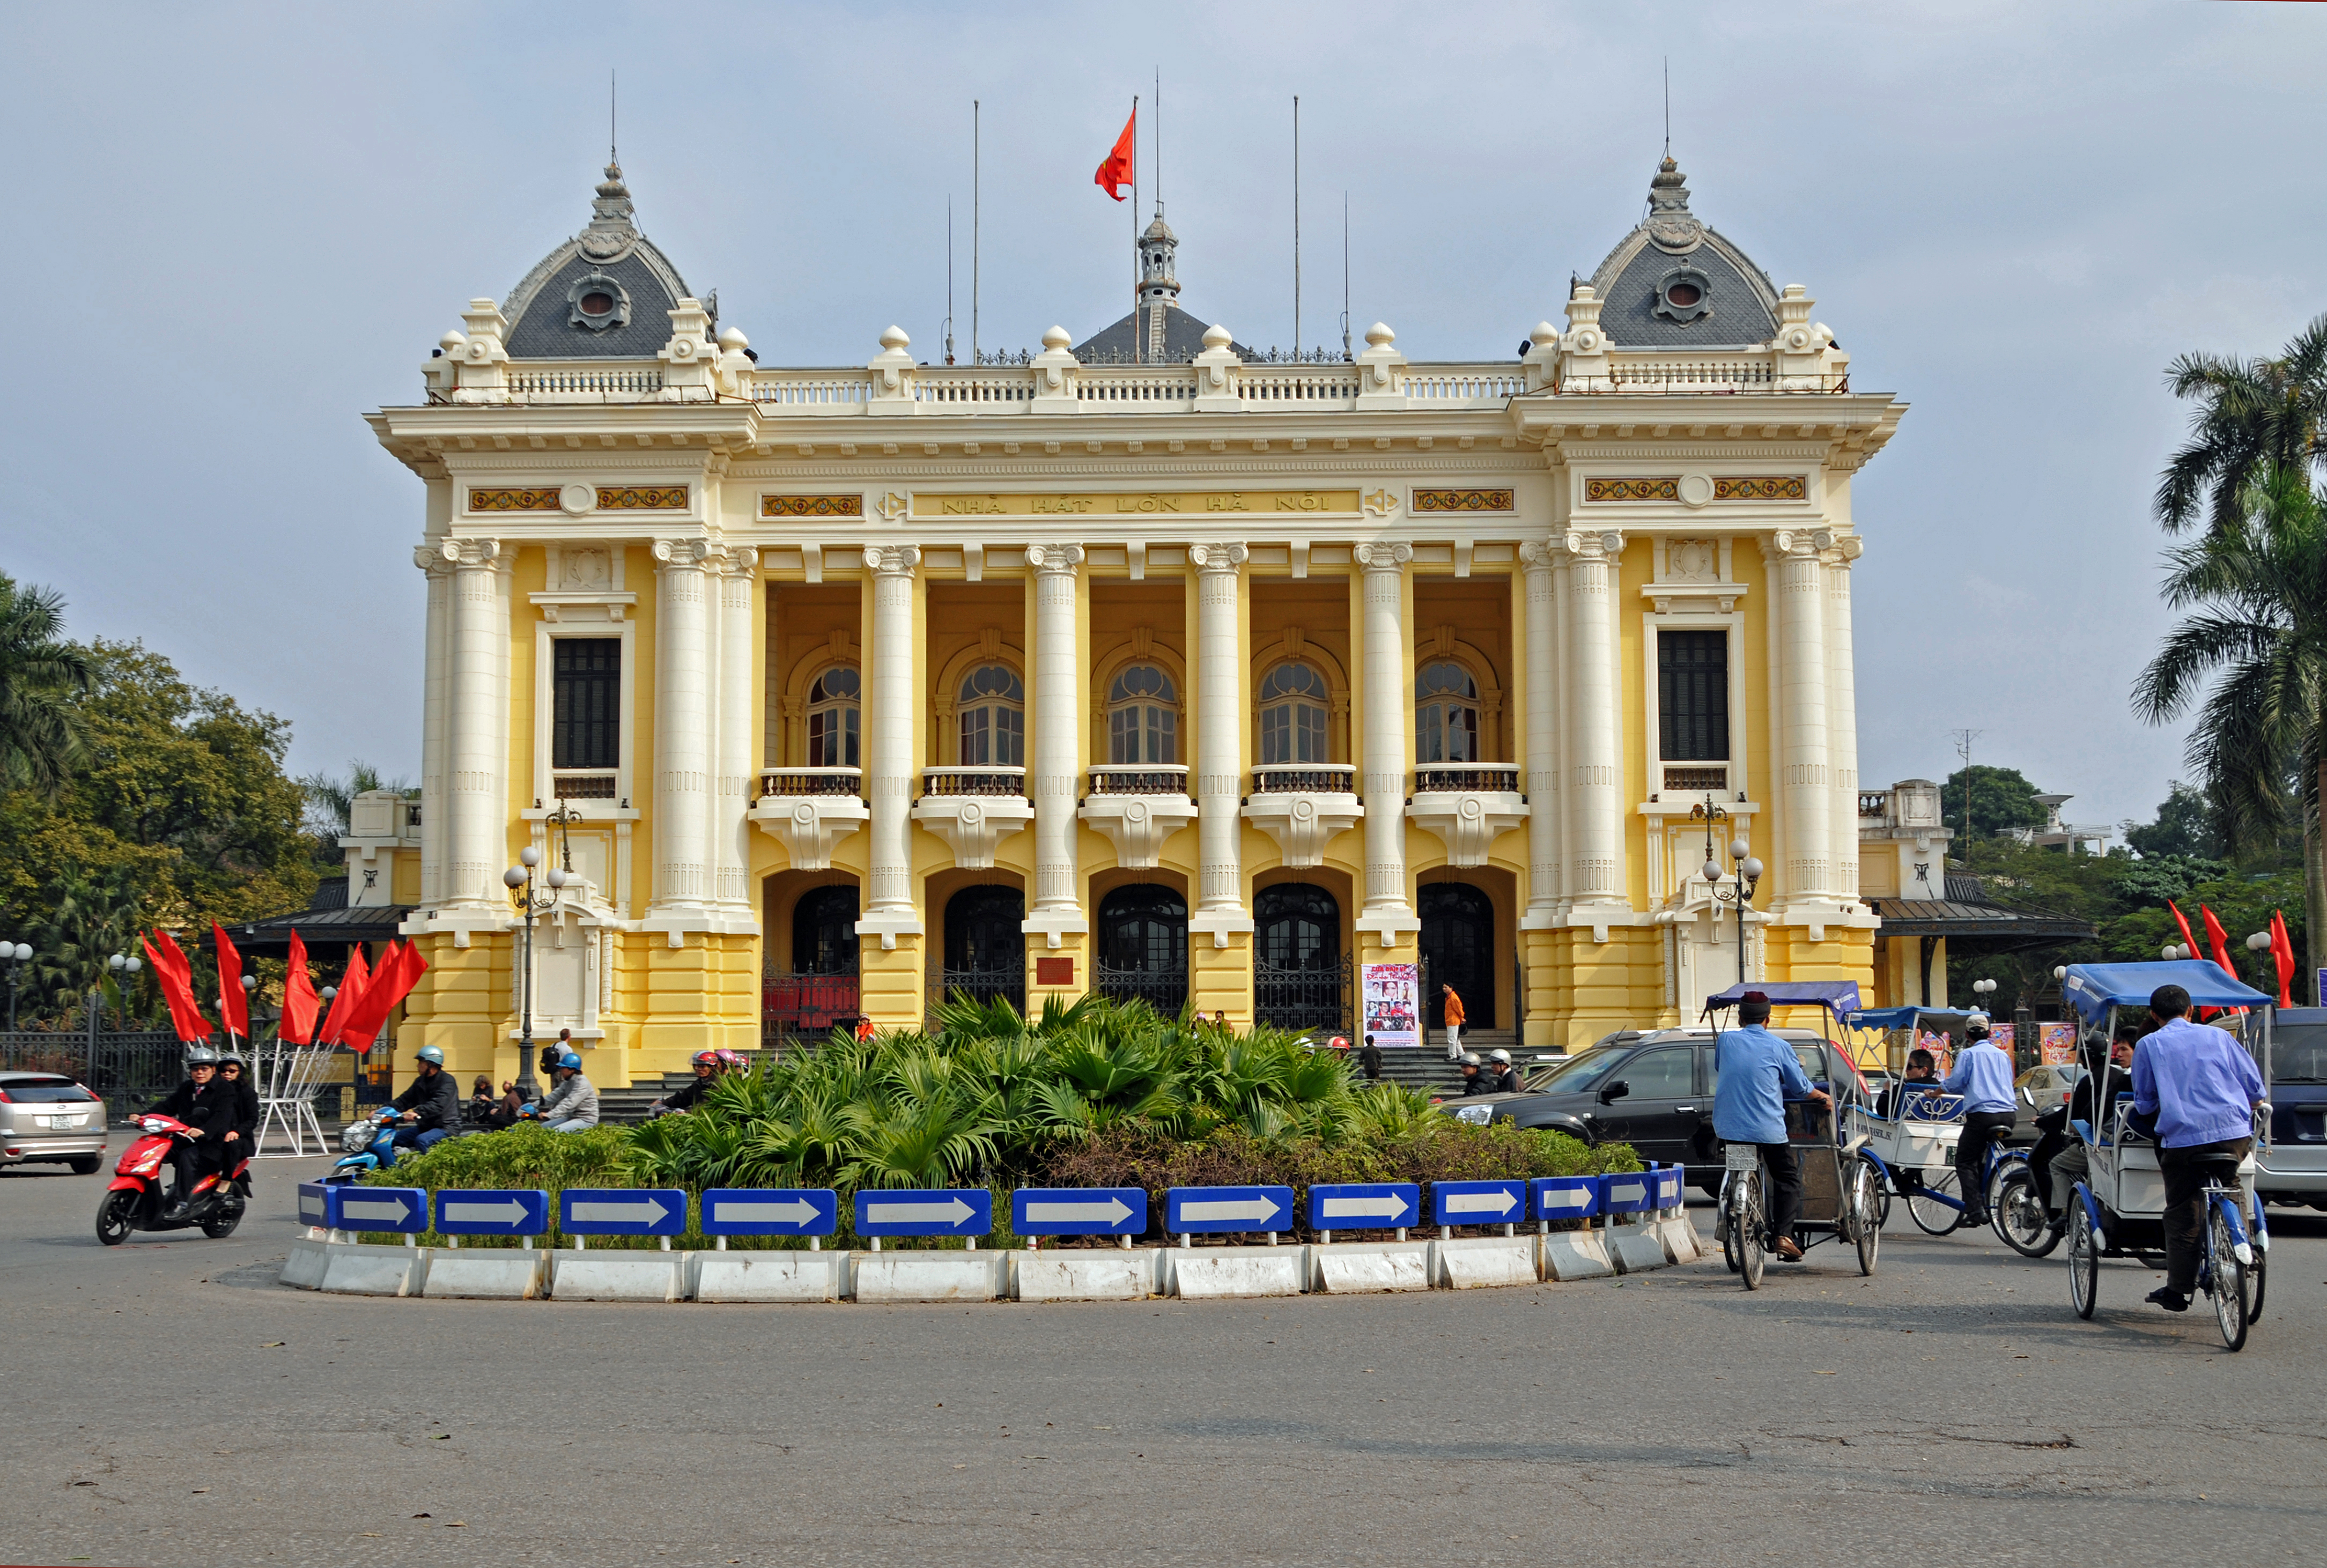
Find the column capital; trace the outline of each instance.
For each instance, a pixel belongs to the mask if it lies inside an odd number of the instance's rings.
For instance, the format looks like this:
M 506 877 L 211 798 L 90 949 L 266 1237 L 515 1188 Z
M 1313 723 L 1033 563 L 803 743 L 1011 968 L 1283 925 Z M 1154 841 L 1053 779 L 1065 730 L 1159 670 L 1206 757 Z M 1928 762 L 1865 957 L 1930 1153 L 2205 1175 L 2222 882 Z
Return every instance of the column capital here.
M 1524 541 L 1519 547 L 1519 557 L 1524 569 L 1529 572 L 1548 572 L 1556 565 L 1560 550 L 1551 540 Z
M 1190 547 L 1190 561 L 1202 573 L 1233 574 L 1248 557 L 1248 547 L 1240 542 L 1220 544 L 1200 544 Z
M 913 546 L 865 546 L 863 556 L 866 569 L 881 575 L 891 577 L 911 575 L 921 561 L 921 550 Z
M 721 544 L 710 548 L 707 558 L 711 569 L 724 576 L 748 576 L 756 573 L 759 562 L 759 551 L 754 546 Z
M 1810 558 L 1836 546 L 1837 537 L 1831 529 L 1779 529 L 1769 536 L 1764 550 L 1773 557 L 1790 556 L 1799 558 Z
M 433 577 L 448 574 L 457 555 L 457 548 L 448 554 L 445 546 L 424 544 L 414 547 L 413 559 L 415 566 Z
M 1560 546 L 1568 555 L 1589 560 L 1612 560 L 1621 555 L 1625 546 L 1625 537 L 1620 530 L 1595 531 L 1572 530 L 1564 536 Z
M 480 568 L 497 565 L 501 553 L 501 544 L 498 539 L 471 537 L 444 540 L 434 548 L 436 555 L 445 565 L 456 568 Z
M 1039 573 L 1048 574 L 1070 574 L 1080 565 L 1086 556 L 1083 548 L 1077 545 L 1037 545 L 1027 546 L 1026 555 L 1027 563 Z
M 652 557 L 662 566 L 685 569 L 698 568 L 709 560 L 713 553 L 713 546 L 707 541 L 697 539 L 660 539 L 651 546 Z
M 1360 543 L 1354 548 L 1355 558 L 1367 572 L 1394 573 L 1400 570 L 1412 560 L 1413 551 L 1410 542 L 1399 540 L 1379 540 Z

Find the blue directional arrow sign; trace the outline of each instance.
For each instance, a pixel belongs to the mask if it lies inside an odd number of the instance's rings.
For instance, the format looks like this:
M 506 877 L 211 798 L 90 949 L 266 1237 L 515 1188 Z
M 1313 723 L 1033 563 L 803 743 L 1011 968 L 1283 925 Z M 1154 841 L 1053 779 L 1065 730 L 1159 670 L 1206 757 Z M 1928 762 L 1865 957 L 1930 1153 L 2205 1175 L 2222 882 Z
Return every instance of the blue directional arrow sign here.
M 688 1209 L 687 1194 L 681 1190 L 567 1189 L 561 1194 L 559 1228 L 565 1233 L 579 1236 L 677 1236 L 686 1231 Z
M 1423 1223 L 1419 1185 L 1415 1183 L 1314 1184 L 1309 1188 L 1309 1225 L 1318 1230 L 1396 1228 Z
M 1433 1222 L 1443 1225 L 1508 1224 L 1525 1218 L 1528 1205 L 1527 1185 L 1523 1178 L 1488 1181 L 1433 1182 Z
M 326 1224 L 331 1228 L 351 1231 L 419 1233 L 428 1229 L 428 1195 L 422 1190 L 334 1184 L 326 1187 L 324 1199 Z
M 297 1209 L 301 1223 L 316 1227 L 327 1227 L 327 1197 L 330 1188 L 321 1182 L 303 1182 L 297 1186 Z
M 1661 1167 L 1655 1172 L 1653 1207 L 1661 1209 L 1678 1207 L 1682 1201 L 1682 1171 L 1678 1166 Z
M 1640 1213 L 1649 1206 L 1650 1176 L 1644 1171 L 1608 1175 L 1604 1179 L 1603 1211 L 1609 1214 Z
M 547 1232 L 548 1199 L 547 1192 L 537 1190 L 439 1190 L 435 1199 L 435 1229 L 443 1235 L 506 1236 L 530 1237 Z
M 1588 1218 L 1600 1212 L 1602 1178 L 1586 1176 L 1579 1177 L 1538 1179 L 1532 1185 L 1536 1218 L 1546 1220 Z
M 860 1237 L 986 1236 L 992 1229 L 992 1194 L 985 1189 L 956 1190 L 860 1190 L 855 1197 L 855 1227 Z
M 833 1190 L 744 1190 L 715 1189 L 703 1192 L 701 1230 L 706 1236 L 830 1236 L 836 1232 L 837 1199 Z
M 1167 1192 L 1167 1229 L 1175 1234 L 1283 1232 L 1294 1228 L 1295 1212 L 1292 1190 L 1288 1186 L 1175 1187 Z
M 1148 1195 L 1139 1188 L 1112 1188 L 1105 1189 L 1020 1189 L 1013 1194 L 1012 1229 L 1020 1236 L 1139 1235 L 1147 1229 Z

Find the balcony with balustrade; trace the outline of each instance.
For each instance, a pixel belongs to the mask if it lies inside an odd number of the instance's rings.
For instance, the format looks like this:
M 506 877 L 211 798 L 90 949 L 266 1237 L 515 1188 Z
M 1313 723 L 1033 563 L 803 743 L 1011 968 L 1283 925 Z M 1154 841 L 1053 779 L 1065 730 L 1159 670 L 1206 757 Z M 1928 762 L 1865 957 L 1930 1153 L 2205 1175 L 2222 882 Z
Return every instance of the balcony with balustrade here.
M 759 776 L 758 795 L 747 815 L 751 823 L 785 845 L 794 870 L 822 871 L 829 869 L 835 845 L 869 820 L 869 810 L 863 798 L 861 769 L 846 767 L 799 767 L 763 770 Z
M 1079 805 L 1079 817 L 1109 838 L 1123 866 L 1135 869 L 1153 869 L 1158 864 L 1164 842 L 1196 820 L 1199 809 L 1187 790 L 1187 766 L 1166 764 L 1096 766 L 1089 770 L 1089 792 Z
M 1251 773 L 1251 791 L 1243 801 L 1241 815 L 1275 839 L 1288 867 L 1307 868 L 1322 864 L 1325 847 L 1334 837 L 1355 827 L 1367 810 L 1355 790 L 1355 769 L 1349 764 L 1305 764 L 1257 766 Z
M 1020 766 L 957 766 L 923 769 L 921 795 L 912 807 L 912 819 L 947 843 L 958 866 L 967 869 L 992 869 L 999 840 L 1024 827 L 1033 817 L 1033 808 L 1025 792 L 1026 770 Z
M 1493 842 L 1500 835 L 1520 827 L 1531 809 L 1520 788 L 1520 770 L 1513 764 L 1467 762 L 1421 765 L 1414 770 L 1414 790 L 1406 806 L 1408 818 L 1442 838 L 1452 866 L 1472 867 L 1485 864 Z

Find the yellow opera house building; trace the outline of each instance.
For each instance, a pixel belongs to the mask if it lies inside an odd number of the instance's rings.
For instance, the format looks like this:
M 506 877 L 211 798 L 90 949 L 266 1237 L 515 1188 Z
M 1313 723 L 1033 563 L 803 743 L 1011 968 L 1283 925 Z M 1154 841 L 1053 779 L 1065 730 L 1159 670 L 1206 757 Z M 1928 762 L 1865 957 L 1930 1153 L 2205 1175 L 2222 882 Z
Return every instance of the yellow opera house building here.
M 1801 285 L 1782 286 L 1696 215 L 1671 160 L 1651 180 L 1648 214 L 1507 362 L 1410 360 L 1384 324 L 1327 359 L 1258 355 L 1181 306 L 1174 235 L 1160 215 L 1140 238 L 1133 312 L 1084 343 L 1052 327 L 1036 352 L 970 366 L 928 363 L 893 326 L 862 366 L 770 369 L 640 232 L 619 168 L 609 166 L 590 222 L 500 300 L 475 299 L 424 367 L 425 397 L 369 416 L 378 440 L 423 482 L 426 620 L 422 801 L 350 848 L 430 962 L 397 1044 L 442 1046 L 452 1070 L 510 1076 L 522 1022 L 524 935 L 503 877 L 528 847 L 570 874 L 533 928 L 534 1035 L 570 1029 L 602 1086 L 682 1069 L 690 1052 L 855 1021 L 904 1029 L 954 991 L 1030 1007 L 1096 991 L 1300 1029 L 1349 1029 L 1365 966 L 1417 964 L 1435 1030 L 1440 984 L 1456 987 L 1472 1041 L 1570 1050 L 1617 1027 L 1688 1020 L 1740 970 L 1735 842 L 1763 871 L 1743 919 L 1743 966 L 1757 979 L 1856 979 L 1873 998 L 1913 999 L 1877 959 L 1877 916 L 1861 895 L 1851 583 L 1862 549 L 1852 478 L 1891 438 L 1904 405 L 1862 390 Z

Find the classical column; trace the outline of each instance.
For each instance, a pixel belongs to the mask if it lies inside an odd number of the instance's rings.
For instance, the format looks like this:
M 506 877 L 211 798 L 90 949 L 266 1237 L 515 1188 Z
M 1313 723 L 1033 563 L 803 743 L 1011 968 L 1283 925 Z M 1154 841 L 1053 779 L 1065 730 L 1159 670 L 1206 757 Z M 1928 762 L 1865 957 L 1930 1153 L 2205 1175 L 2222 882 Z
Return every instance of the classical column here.
M 1622 875 L 1624 818 L 1619 787 L 1621 778 L 1621 732 L 1617 714 L 1617 682 L 1612 649 L 1613 585 L 1625 539 L 1620 532 L 1571 532 L 1565 537 L 1569 596 L 1566 618 L 1572 679 L 1567 690 L 1572 714 L 1574 747 L 1568 758 L 1566 781 L 1573 792 L 1572 819 L 1575 837 L 1567 858 L 1571 878 L 1565 891 L 1570 903 L 1578 907 L 1620 905 L 1628 908 Z
M 863 561 L 874 578 L 864 759 L 869 810 L 869 903 L 856 929 L 860 935 L 879 935 L 884 949 L 893 948 L 899 934 L 919 935 L 924 930 L 913 905 L 910 860 L 911 791 L 915 761 L 912 747 L 914 702 L 913 611 L 914 574 L 921 555 L 915 546 L 865 547 Z
M 655 709 L 654 889 L 649 915 L 698 909 L 709 900 L 710 783 L 713 771 L 711 661 L 706 543 L 696 540 L 662 540 L 653 546 L 659 583 Z
M 453 567 L 438 549 L 424 546 L 415 550 L 415 565 L 426 574 L 422 777 L 422 903 L 432 910 L 444 900 L 450 882 L 446 873 L 448 814 L 446 758 L 449 652 L 451 640 Z
M 1826 666 L 1828 673 L 1827 742 L 1833 781 L 1830 827 L 1831 856 L 1830 890 L 1839 900 L 1855 900 L 1858 891 L 1858 790 L 1851 579 L 1853 561 L 1863 550 L 1863 542 L 1853 535 L 1838 537 L 1826 573 Z
M 1049 947 L 1059 947 L 1063 933 L 1089 931 L 1077 890 L 1077 803 L 1079 777 L 1080 662 L 1077 646 L 1078 570 L 1085 553 L 1074 544 L 1030 546 L 1025 556 L 1035 575 L 1033 731 L 1029 782 L 1034 814 L 1034 897 L 1023 930 L 1047 935 Z
M 1519 557 L 1524 572 L 1526 705 L 1524 715 L 1523 754 L 1529 803 L 1529 873 L 1528 907 L 1521 921 L 1523 929 L 1552 927 L 1561 894 L 1559 855 L 1556 646 L 1555 555 L 1549 542 L 1531 541 L 1520 545 Z
M 758 552 L 752 547 L 729 548 L 718 571 L 718 789 L 713 800 L 710 829 L 716 854 L 715 899 L 739 910 L 752 910 L 746 886 L 751 827 L 746 815 L 752 802 L 757 779 L 752 742 L 754 648 L 752 637 L 753 599 L 759 588 Z
M 1832 781 L 1829 762 L 1826 593 L 1820 551 L 1832 544 L 1830 534 L 1782 530 L 1772 535 L 1765 552 L 1775 584 L 1780 633 L 1780 692 L 1782 709 L 1778 735 L 1777 775 L 1781 779 L 1783 817 L 1786 827 L 1784 873 L 1780 881 L 1779 909 L 1830 894 Z
M 1194 664 L 1197 730 L 1195 792 L 1199 833 L 1199 901 L 1189 925 L 1192 934 L 1210 933 L 1215 947 L 1227 947 L 1230 932 L 1250 932 L 1253 925 L 1242 897 L 1239 802 L 1242 791 L 1247 677 L 1240 653 L 1239 570 L 1249 555 L 1244 543 L 1192 546 L 1190 559 L 1197 570 L 1198 629 Z
M 1411 545 L 1402 541 L 1378 541 L 1358 544 L 1355 553 L 1362 570 L 1364 698 L 1361 776 L 1367 811 L 1365 821 L 1366 870 L 1364 905 L 1355 929 L 1376 933 L 1386 946 L 1398 943 L 1401 931 L 1418 932 L 1419 923 L 1406 895 L 1404 843 L 1406 823 L 1404 807 L 1409 784 L 1407 681 L 1413 659 L 1402 603 L 1406 566 L 1412 557 Z
M 506 740 L 501 674 L 509 630 L 501 601 L 499 541 L 488 539 L 447 540 L 438 548 L 453 573 L 450 660 L 447 674 L 447 877 L 439 889 L 444 903 L 474 909 L 499 908 L 506 842 Z

